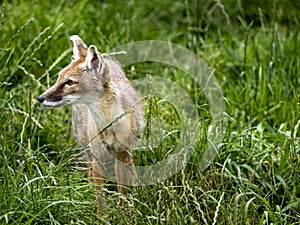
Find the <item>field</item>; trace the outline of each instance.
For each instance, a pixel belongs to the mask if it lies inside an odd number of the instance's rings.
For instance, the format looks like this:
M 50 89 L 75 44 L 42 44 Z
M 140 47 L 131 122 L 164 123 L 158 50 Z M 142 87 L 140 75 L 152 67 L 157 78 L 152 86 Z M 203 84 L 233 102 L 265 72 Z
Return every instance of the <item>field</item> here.
M 300 26 L 300 5 L 298 1 L 252 1 L 232 0 L 140 1 L 136 0 L 106 1 L 37 1 L 2 1 L 0 9 L 0 206 L 0 224 L 227 224 L 300 224 Z M 138 145 L 133 153 L 136 165 L 141 166 L 153 165 L 163 160 L 174 158 L 176 146 L 192 149 L 192 155 L 183 167 L 167 178 L 148 185 L 140 186 L 133 191 L 130 187 L 128 196 L 121 196 L 125 202 L 123 206 L 117 207 L 118 196 L 115 182 L 109 181 L 103 190 L 107 195 L 107 213 L 102 217 L 98 217 L 95 201 L 95 185 L 88 181 L 82 162 L 78 160 L 80 151 L 72 136 L 72 123 L 71 108 L 45 109 L 36 100 L 38 95 L 55 83 L 58 72 L 71 61 L 72 45 L 68 37 L 77 33 L 88 44 L 95 44 L 103 54 L 121 45 L 144 40 L 155 40 L 175 43 L 193 52 L 211 68 L 223 96 L 219 101 L 224 108 L 220 143 L 217 155 L 209 157 L 214 160 L 204 169 L 199 169 L 208 145 L 209 129 L 212 122 L 212 103 L 207 98 L 201 84 L 176 67 L 155 62 L 142 62 L 124 67 L 130 81 L 141 80 L 148 83 L 146 94 L 141 93 L 145 104 L 145 118 L 147 125 L 141 139 L 148 148 L 138 152 Z M 176 86 L 190 98 L 198 120 L 183 121 L 180 112 L 185 100 L 181 101 L 176 89 L 169 88 Z M 168 100 L 175 97 L 180 100 L 176 109 Z M 197 135 L 188 130 L 196 123 Z M 157 76 L 169 80 L 160 83 Z

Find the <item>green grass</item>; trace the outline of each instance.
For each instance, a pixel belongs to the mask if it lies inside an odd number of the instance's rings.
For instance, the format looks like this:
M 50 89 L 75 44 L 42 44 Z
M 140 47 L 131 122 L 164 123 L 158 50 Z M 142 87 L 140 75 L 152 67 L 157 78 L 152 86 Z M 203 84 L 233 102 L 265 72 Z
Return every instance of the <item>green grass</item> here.
M 206 1 L 199 0 L 185 1 L 37 1 L 21 1 L 4 1 L 1 6 L 0 17 L 0 192 L 0 224 L 241 224 L 300 224 L 300 108 L 300 69 L 299 47 L 300 43 L 300 7 L 297 1 Z M 97 217 L 97 209 L 93 184 L 88 182 L 82 164 L 76 160 L 81 155 L 73 140 L 71 132 L 71 108 L 47 110 L 41 107 L 35 99 L 44 90 L 55 82 L 58 71 L 71 61 L 71 44 L 68 36 L 78 34 L 89 44 L 95 44 L 103 52 L 133 41 L 154 39 L 174 42 L 195 52 L 215 70 L 215 75 L 221 86 L 225 99 L 228 117 L 223 145 L 213 163 L 204 171 L 198 171 L 202 150 L 206 145 L 207 128 L 210 121 L 209 106 L 201 89 L 182 72 L 171 67 L 147 63 L 135 65 L 135 69 L 125 68 L 131 80 L 151 75 L 160 75 L 168 78 L 183 88 L 190 96 L 198 110 L 201 125 L 200 136 L 195 152 L 186 167 L 170 178 L 157 184 L 137 188 L 124 197 L 126 203 L 123 207 L 117 208 L 118 195 L 115 183 L 109 182 L 104 190 L 107 194 L 107 214 L 101 218 Z M 168 104 L 155 97 L 145 98 L 147 122 L 158 118 L 166 123 L 159 128 L 167 133 L 177 130 L 180 122 L 175 110 Z M 135 152 L 135 162 L 139 165 L 148 165 L 168 157 L 181 136 L 174 131 L 172 135 L 165 135 L 161 144 L 150 151 Z M 154 132 L 149 124 L 147 132 Z M 169 94 L 166 86 L 164 92 Z

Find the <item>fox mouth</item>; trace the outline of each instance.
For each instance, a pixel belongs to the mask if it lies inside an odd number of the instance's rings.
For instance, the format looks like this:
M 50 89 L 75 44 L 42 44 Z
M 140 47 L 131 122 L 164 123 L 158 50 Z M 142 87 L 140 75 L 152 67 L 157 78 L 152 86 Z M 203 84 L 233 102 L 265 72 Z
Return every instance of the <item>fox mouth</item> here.
M 45 108 L 57 108 L 63 106 L 72 104 L 71 103 L 71 101 L 58 101 L 52 102 L 54 101 L 48 101 L 46 100 L 41 103 Z

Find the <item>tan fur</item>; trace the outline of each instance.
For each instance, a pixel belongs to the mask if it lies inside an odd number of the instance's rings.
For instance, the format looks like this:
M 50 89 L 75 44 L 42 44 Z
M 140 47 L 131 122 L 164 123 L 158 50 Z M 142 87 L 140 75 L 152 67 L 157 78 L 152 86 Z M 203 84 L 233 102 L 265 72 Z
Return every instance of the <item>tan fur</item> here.
M 88 147 L 84 155 L 87 162 L 92 168 L 88 172 L 88 177 L 97 184 L 104 184 L 109 170 L 105 167 L 113 160 L 115 161 L 114 170 L 119 192 L 123 194 L 127 193 L 126 185 L 130 184 L 134 186 L 136 182 L 137 176 L 134 166 L 132 163 L 131 150 L 135 139 L 138 133 L 143 129 L 144 125 L 142 107 L 139 96 L 133 88 L 127 78 L 119 63 L 104 57 L 98 51 L 96 47 L 92 45 L 88 47 L 85 44 L 77 35 L 70 37 L 74 45 L 73 50 L 74 58 L 72 62 L 59 73 L 59 76 L 55 84 L 38 97 L 39 102 L 46 107 L 51 108 L 73 104 L 73 116 L 74 135 L 77 141 Z M 105 205 L 105 200 L 103 196 L 99 195 L 98 201 L 100 205 Z

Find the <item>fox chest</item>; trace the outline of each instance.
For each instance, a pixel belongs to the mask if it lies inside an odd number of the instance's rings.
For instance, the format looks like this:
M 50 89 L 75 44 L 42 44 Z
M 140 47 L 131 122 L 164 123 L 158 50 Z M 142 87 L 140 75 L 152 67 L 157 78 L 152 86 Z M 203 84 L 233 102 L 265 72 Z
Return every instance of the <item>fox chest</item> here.
M 124 116 L 124 112 L 119 112 L 119 110 L 114 111 L 114 110 L 105 113 L 99 110 L 96 114 L 91 111 L 89 113 L 88 120 L 89 140 L 92 140 L 91 144 L 93 145 L 98 143 L 102 143 L 108 148 L 113 149 L 124 148 L 129 149 L 132 145 L 134 139 L 134 135 L 130 125 L 129 114 Z
M 112 130 L 112 126 L 107 125 L 107 126 L 100 127 L 95 120 L 91 117 L 89 118 L 88 127 L 88 139 L 90 140 L 90 144 L 94 145 L 98 143 L 102 143 L 106 146 L 108 147 L 112 146 L 116 143 L 118 142 L 116 135 L 113 129 Z

